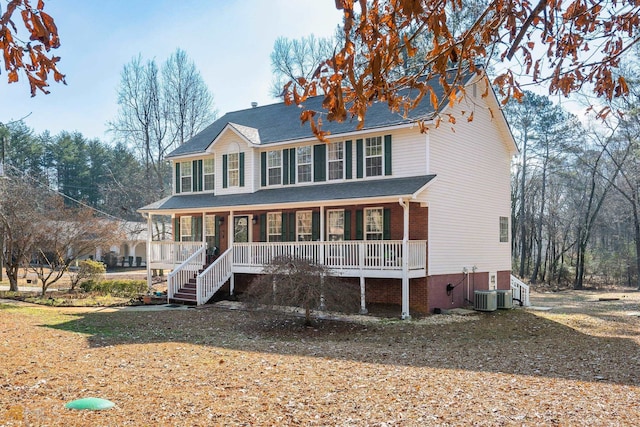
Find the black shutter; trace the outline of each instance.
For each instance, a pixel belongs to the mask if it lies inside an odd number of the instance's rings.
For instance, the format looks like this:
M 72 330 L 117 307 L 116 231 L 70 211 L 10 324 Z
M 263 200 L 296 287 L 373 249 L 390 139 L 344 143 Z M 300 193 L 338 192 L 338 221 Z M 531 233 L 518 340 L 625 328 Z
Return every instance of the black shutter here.
M 198 191 L 197 179 L 198 175 L 198 161 L 193 159 L 192 164 L 192 186 L 191 191 L 193 192 Z
M 351 240 L 351 211 L 349 210 L 345 210 L 344 213 L 344 237 L 343 235 L 344 240 Z
M 357 210 L 355 211 L 356 217 L 356 240 L 363 240 L 363 210 Z
M 314 146 L 314 182 L 326 181 L 326 144 L 318 144 Z
M 291 184 L 295 184 L 296 182 L 296 150 L 297 149 L 293 148 L 289 150 L 289 183 Z
M 264 187 L 267 185 L 267 153 L 262 151 L 261 156 L 261 186 Z
M 180 219 L 179 217 L 175 217 L 174 220 L 174 241 L 179 242 L 180 240 Z
M 392 175 L 392 135 L 384 135 L 384 148 L 385 164 L 385 168 L 384 175 Z
M 288 185 L 289 183 L 289 149 L 285 149 L 283 150 L 282 151 L 282 184 L 284 185 Z
M 296 241 L 296 213 L 294 212 L 290 212 L 289 215 L 288 221 L 289 225 L 288 230 L 288 241 Z
M 239 186 L 244 188 L 245 184 L 245 176 L 244 157 L 244 152 L 240 152 L 242 153 L 239 153 Z
M 356 142 L 356 156 L 357 170 L 356 175 L 357 173 L 357 178 L 363 178 L 364 174 L 364 159 L 363 140 L 361 139 L 357 139 Z
M 383 239 L 386 240 L 390 240 L 391 238 L 391 211 L 389 208 L 385 208 L 384 210 L 383 208 Z
M 223 172 L 223 188 L 227 188 L 228 186 L 228 154 L 227 156 L 226 154 L 222 156 Z
M 175 193 L 177 194 L 181 192 L 181 186 L 180 167 L 180 163 L 176 161 L 175 168 Z
M 312 240 L 317 242 L 320 238 L 320 212 L 318 211 L 313 211 L 312 214 Z

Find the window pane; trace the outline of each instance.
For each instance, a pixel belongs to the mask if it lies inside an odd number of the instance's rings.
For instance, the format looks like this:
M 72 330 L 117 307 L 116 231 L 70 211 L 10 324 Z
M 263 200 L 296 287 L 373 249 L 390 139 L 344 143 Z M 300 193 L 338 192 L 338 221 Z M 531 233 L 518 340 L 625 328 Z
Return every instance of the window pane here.
M 297 218 L 296 222 L 297 226 L 297 241 L 312 241 L 312 211 L 305 211 L 303 212 L 297 212 Z
M 328 149 L 328 170 L 329 168 L 328 180 L 343 179 L 344 165 L 343 157 L 344 159 L 343 142 L 337 142 L 329 144 Z
M 278 213 L 267 213 L 267 224 L 268 242 L 278 242 L 282 240 L 282 215 L 279 211 Z
M 380 208 L 376 208 L 372 209 L 365 209 L 365 230 L 366 240 L 382 240 L 383 234 L 383 210 Z
M 215 236 L 215 216 L 213 215 L 205 215 L 205 236 Z
M 344 236 L 344 210 L 336 210 L 334 211 L 328 211 L 328 236 L 330 241 L 343 240 Z
M 239 153 L 232 153 L 228 155 L 228 183 L 231 187 L 235 186 L 239 186 Z
M 366 138 L 365 143 L 365 162 L 366 176 L 381 176 L 383 167 L 383 152 L 382 137 L 375 137 L 373 138 Z
M 297 147 L 297 180 L 299 183 L 304 182 L 312 182 L 312 155 L 311 146 L 307 146 L 303 147 Z

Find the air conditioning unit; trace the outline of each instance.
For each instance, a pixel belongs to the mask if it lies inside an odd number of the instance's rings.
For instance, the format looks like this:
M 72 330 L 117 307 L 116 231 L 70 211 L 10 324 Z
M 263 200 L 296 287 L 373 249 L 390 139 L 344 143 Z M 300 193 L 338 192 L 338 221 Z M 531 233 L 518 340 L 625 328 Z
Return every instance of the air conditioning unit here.
M 493 311 L 497 310 L 497 292 L 494 290 L 490 291 L 474 291 L 474 310 L 481 311 Z
M 513 303 L 512 290 L 497 290 L 497 309 L 513 309 Z

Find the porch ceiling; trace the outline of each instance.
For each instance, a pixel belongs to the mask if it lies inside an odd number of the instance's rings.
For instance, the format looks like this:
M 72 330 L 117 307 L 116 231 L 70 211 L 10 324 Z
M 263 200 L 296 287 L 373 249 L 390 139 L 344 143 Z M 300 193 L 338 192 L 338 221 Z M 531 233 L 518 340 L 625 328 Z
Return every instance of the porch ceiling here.
M 428 183 L 434 179 L 436 175 L 424 175 L 423 176 L 373 180 L 361 180 L 336 183 L 311 185 L 300 185 L 271 189 L 266 189 L 251 193 L 223 195 L 214 195 L 209 193 L 174 195 L 139 209 L 138 212 L 169 212 L 182 210 L 205 209 L 221 209 L 256 208 L 287 204 L 296 205 L 307 203 L 312 203 L 316 205 L 341 201 L 374 199 L 377 201 L 382 198 L 406 197 L 410 198 L 421 192 Z

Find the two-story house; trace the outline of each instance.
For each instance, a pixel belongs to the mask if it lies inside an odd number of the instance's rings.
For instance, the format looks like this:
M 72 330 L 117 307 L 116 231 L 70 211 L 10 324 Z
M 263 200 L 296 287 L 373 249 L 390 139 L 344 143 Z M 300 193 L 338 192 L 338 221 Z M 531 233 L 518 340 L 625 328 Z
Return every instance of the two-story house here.
M 364 128 L 357 131 L 355 122 L 325 122 L 322 128 L 331 132 L 328 143 L 318 141 L 299 119 L 300 109 L 280 103 L 227 113 L 168 156 L 174 171 L 173 195 L 140 209 L 150 222 L 153 215 L 170 215 L 174 222 L 174 242 L 149 241 L 147 269 L 173 269 L 169 277 L 169 299 L 191 299 L 202 305 L 225 284 L 230 292 L 238 291 L 276 255 L 304 256 L 328 267 L 360 290 L 363 313 L 369 303 L 388 303 L 400 305 L 403 319 L 412 311 L 430 312 L 437 308 L 462 307 L 472 300 L 474 289 L 510 289 L 510 162 L 517 148 L 496 98 L 485 76 L 470 77 L 464 100 L 437 112 L 425 101 L 406 118 L 390 111 L 385 103 L 376 103 L 369 108 Z M 437 127 L 435 117 L 450 113 L 459 119 L 455 125 L 443 122 Z M 305 108 L 321 111 L 321 96 L 306 101 Z M 424 134 L 417 124 L 419 120 L 428 127 Z M 472 122 L 464 119 L 474 113 Z

